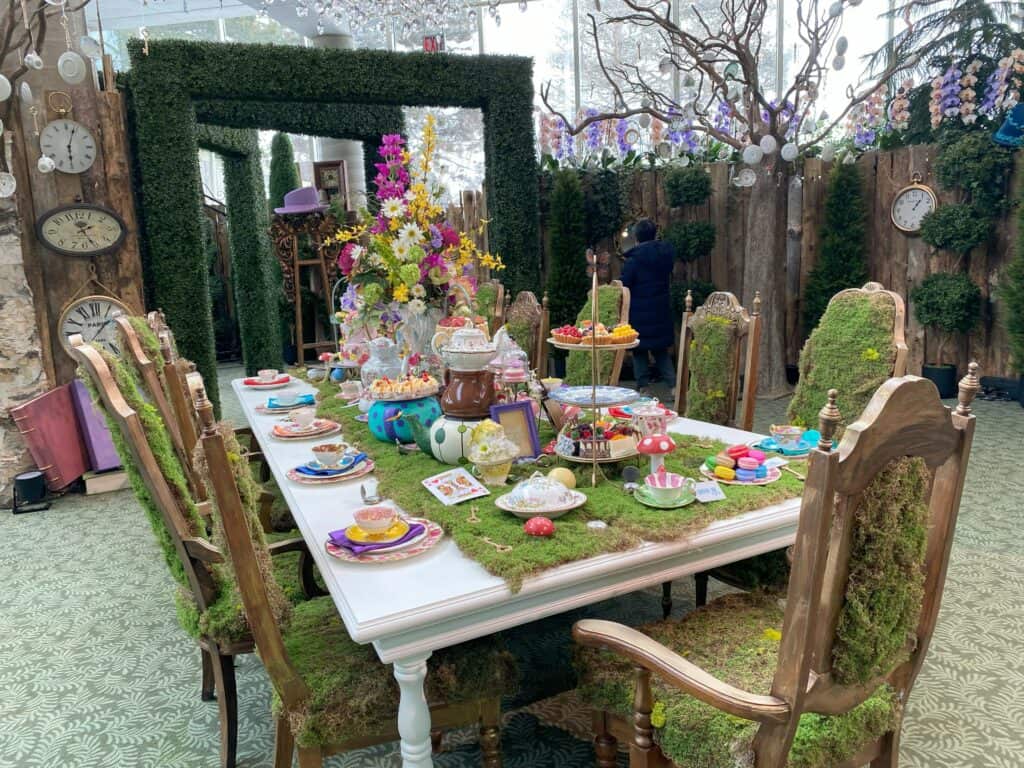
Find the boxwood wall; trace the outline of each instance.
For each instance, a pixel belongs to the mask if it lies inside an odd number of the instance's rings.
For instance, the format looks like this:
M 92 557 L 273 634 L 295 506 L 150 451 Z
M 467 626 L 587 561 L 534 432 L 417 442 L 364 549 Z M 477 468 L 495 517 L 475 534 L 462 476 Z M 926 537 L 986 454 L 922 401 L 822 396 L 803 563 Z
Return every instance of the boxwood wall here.
M 264 128 L 355 139 L 316 129 L 326 121 L 320 111 L 345 103 L 391 106 L 456 106 L 482 109 L 484 124 L 486 173 L 492 250 L 501 254 L 508 267 L 503 279 L 511 291 L 537 285 L 540 274 L 537 223 L 537 195 L 532 118 L 532 60 L 523 57 L 475 56 L 359 50 L 331 50 L 276 46 L 150 40 L 148 54 L 143 53 L 141 40 L 129 41 L 136 152 L 141 181 L 140 196 L 153 301 L 164 310 L 184 354 L 195 360 L 212 390 L 216 385 L 214 342 L 199 214 L 201 188 L 197 162 L 197 108 L 211 102 L 203 121 L 212 123 L 212 110 L 222 110 L 219 122 L 242 128 Z M 291 124 L 272 124 L 268 112 Z M 234 113 L 233 121 L 224 116 L 224 110 Z

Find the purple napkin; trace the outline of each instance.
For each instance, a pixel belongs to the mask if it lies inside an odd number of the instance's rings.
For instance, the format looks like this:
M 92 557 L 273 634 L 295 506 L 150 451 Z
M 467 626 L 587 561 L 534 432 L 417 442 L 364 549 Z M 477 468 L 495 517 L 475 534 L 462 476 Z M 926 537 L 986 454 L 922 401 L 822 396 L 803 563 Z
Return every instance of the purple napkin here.
M 345 534 L 345 529 L 330 532 L 329 536 L 332 544 L 346 549 L 356 555 L 371 552 L 384 547 L 391 547 L 408 541 L 423 533 L 425 526 L 419 523 L 411 523 L 408 532 L 398 540 L 386 543 L 369 543 L 365 544 L 352 542 Z

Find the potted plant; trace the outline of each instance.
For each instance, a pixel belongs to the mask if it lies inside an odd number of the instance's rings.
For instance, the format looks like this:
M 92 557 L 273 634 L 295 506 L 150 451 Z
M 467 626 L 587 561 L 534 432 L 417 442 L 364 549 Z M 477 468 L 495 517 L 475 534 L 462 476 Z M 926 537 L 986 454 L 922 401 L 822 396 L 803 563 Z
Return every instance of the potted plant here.
M 957 392 L 957 365 L 944 362 L 946 347 L 954 336 L 968 332 L 978 323 L 981 307 L 981 293 L 979 287 L 964 273 L 937 272 L 926 277 L 910 294 L 915 316 L 922 325 L 934 330 L 939 336 L 934 360 L 923 366 L 922 375 L 934 382 L 942 398 L 954 397 Z

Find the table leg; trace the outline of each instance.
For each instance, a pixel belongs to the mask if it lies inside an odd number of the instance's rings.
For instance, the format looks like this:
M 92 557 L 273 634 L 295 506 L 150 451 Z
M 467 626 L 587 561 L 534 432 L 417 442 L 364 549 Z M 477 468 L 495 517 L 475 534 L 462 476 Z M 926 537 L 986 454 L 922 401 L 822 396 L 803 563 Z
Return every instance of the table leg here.
M 429 707 L 425 698 L 424 685 L 427 669 L 426 663 L 430 653 L 398 660 L 394 664 L 394 675 L 400 686 L 400 699 L 398 713 L 398 728 L 401 739 L 402 768 L 433 768 L 431 734 L 431 719 Z

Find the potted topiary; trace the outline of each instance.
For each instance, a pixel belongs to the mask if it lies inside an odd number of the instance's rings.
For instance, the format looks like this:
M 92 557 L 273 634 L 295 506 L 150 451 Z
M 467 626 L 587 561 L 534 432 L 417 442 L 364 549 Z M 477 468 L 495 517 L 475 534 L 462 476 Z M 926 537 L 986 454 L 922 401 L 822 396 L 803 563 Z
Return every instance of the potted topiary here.
M 954 397 L 957 392 L 957 369 L 955 364 L 944 363 L 946 347 L 955 335 L 967 333 L 978 323 L 981 307 L 981 293 L 979 287 L 964 273 L 937 272 L 930 275 L 911 291 L 910 295 L 916 319 L 923 325 L 936 331 L 939 337 L 934 361 L 923 366 L 922 375 L 935 383 L 941 397 Z

